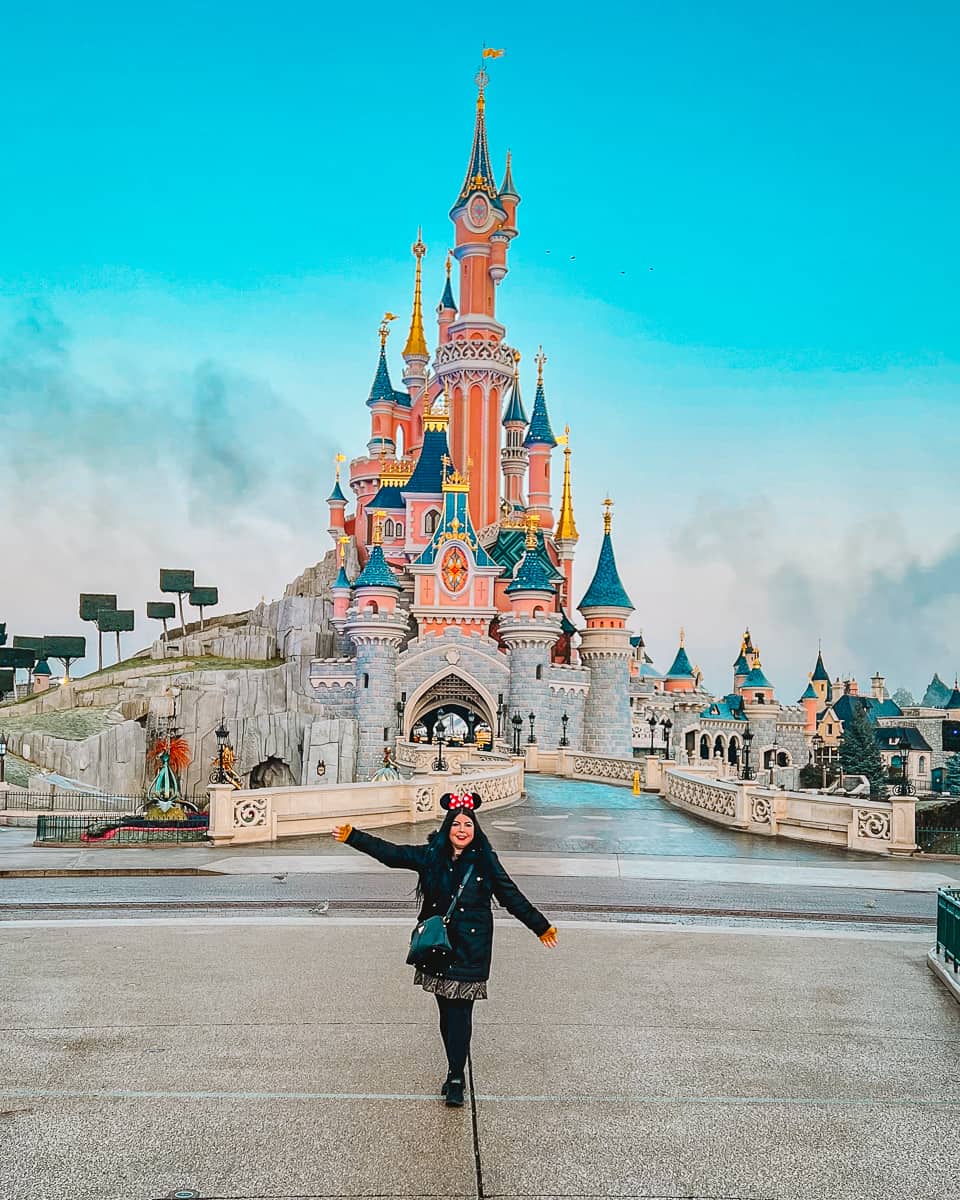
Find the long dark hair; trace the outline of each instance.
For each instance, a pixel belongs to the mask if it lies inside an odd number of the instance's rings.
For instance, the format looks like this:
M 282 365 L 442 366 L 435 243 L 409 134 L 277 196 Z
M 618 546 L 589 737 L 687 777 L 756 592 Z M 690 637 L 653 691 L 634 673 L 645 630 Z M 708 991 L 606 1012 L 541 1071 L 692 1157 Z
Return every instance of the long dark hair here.
M 487 837 L 480 826 L 476 812 L 462 809 L 455 809 L 447 812 L 440 828 L 430 834 L 427 840 L 428 852 L 424 866 L 419 875 L 416 891 L 417 900 L 422 903 L 427 894 L 436 894 L 440 889 L 445 869 L 452 857 L 450 833 L 455 818 L 461 814 L 469 816 L 474 825 L 474 837 L 466 852 L 475 851 L 477 859 L 486 867 L 490 862 L 492 848 Z

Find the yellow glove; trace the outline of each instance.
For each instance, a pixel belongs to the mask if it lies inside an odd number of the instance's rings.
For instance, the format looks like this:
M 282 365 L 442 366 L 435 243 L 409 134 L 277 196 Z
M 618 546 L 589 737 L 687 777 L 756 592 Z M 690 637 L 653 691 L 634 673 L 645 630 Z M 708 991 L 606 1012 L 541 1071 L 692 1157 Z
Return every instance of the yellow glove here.
M 557 946 L 558 942 L 558 933 L 557 928 L 551 925 L 549 929 L 539 936 L 539 940 L 546 946 L 553 948 Z
M 353 829 L 350 823 L 335 827 L 332 831 L 332 835 L 338 842 L 346 842 Z

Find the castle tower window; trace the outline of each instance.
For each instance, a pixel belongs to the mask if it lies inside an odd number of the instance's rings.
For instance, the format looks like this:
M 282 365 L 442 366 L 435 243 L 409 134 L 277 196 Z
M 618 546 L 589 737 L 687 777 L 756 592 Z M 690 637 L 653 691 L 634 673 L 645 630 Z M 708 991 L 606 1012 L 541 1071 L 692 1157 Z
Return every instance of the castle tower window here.
M 424 521 L 424 532 L 427 536 L 431 536 L 436 530 L 440 521 L 440 513 L 436 510 L 430 510 L 425 514 Z
M 543 668 L 542 664 L 537 664 L 536 669 L 535 676 L 538 680 L 542 679 L 543 675 Z

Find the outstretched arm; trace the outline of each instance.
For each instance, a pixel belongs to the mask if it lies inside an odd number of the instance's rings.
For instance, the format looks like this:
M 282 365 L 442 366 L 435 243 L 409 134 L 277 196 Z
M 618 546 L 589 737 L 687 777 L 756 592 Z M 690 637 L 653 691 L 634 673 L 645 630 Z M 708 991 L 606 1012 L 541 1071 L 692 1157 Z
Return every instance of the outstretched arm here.
M 493 893 L 500 904 L 513 916 L 525 925 L 548 945 L 554 945 L 556 941 L 556 931 L 549 921 L 523 894 L 501 864 L 496 854 L 492 854 L 492 879 Z M 545 936 L 552 931 L 554 936 L 548 941 Z
M 332 834 L 335 838 L 357 850 L 372 857 L 391 868 L 419 870 L 422 864 L 425 847 L 397 844 L 361 831 L 348 824 L 334 828 Z

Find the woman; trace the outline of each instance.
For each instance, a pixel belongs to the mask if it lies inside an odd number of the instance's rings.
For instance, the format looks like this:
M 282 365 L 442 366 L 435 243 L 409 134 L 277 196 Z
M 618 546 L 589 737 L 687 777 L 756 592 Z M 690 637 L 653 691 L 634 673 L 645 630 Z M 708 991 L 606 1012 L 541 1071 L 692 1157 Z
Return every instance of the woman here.
M 332 836 L 390 867 L 414 870 L 418 875 L 419 921 L 434 915 L 445 915 L 466 878 L 447 928 L 453 954 L 437 976 L 416 968 L 414 983 L 435 995 L 439 1011 L 440 1030 L 448 1062 L 448 1075 L 440 1091 L 449 1107 L 461 1107 L 464 1102 L 464 1073 L 470 1049 L 473 1003 L 486 998 L 493 939 L 491 897 L 535 933 L 546 947 L 557 946 L 557 930 L 523 895 L 506 872 L 475 817 L 482 800 L 478 794 L 463 790 L 440 797 L 446 816 L 439 830 L 430 835 L 425 845 L 399 845 L 357 830 L 348 824 L 335 827 Z

